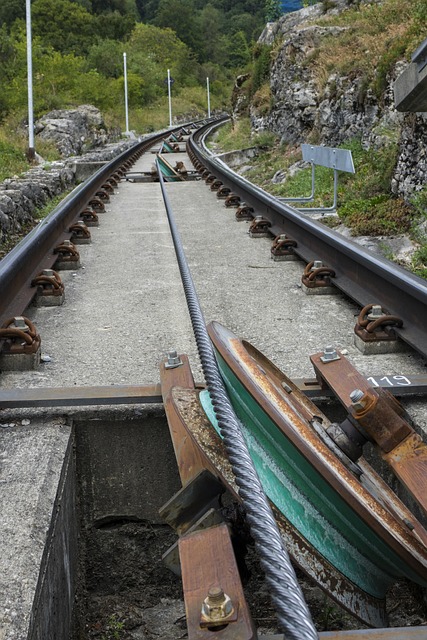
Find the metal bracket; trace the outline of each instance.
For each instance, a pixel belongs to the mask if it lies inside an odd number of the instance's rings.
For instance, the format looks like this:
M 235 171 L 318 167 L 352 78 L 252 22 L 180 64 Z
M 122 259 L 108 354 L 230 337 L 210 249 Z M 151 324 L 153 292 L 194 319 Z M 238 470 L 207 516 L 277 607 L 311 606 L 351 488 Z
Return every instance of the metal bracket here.
M 337 203 L 338 179 L 338 171 L 342 171 L 351 173 L 355 173 L 352 155 L 350 150 L 325 147 L 306 144 L 301 145 L 303 160 L 311 164 L 312 174 L 311 182 L 312 186 L 310 195 L 306 197 L 294 198 L 281 197 L 277 200 L 284 202 L 310 202 L 314 200 L 315 190 L 315 166 L 321 166 L 333 169 L 334 173 L 334 180 L 333 203 L 331 207 L 305 207 L 297 208 L 298 211 L 305 213 L 336 213 Z

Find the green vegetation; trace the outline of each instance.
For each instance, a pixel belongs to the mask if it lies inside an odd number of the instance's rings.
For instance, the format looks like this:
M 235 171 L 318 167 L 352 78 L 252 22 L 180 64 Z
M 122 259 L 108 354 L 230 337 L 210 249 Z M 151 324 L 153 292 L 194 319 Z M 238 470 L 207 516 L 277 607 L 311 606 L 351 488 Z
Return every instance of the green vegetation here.
M 380 149 L 363 149 L 360 139 L 354 139 L 341 146 L 351 150 L 356 172 L 355 174 L 340 173 L 338 185 L 338 212 L 340 219 L 358 235 L 392 235 L 409 231 L 414 217 L 414 209 L 399 198 L 393 198 L 390 189 L 391 176 L 397 159 L 397 146 L 394 142 Z M 269 133 L 251 136 L 249 122 L 244 119 L 232 125 L 222 128 L 217 137 L 217 143 L 225 150 L 248 147 L 257 145 L 262 148 L 253 168 L 245 174 L 248 179 L 258 184 L 267 191 L 277 196 L 288 197 L 298 197 L 310 195 L 311 187 L 311 167 L 301 168 L 288 177 L 284 183 L 274 185 L 270 180 L 279 169 L 285 172 L 293 165 L 301 160 L 301 153 L 299 148 L 279 144 L 276 138 Z M 333 172 L 327 168 L 316 167 L 315 200 L 307 206 L 327 207 L 332 205 L 333 189 Z M 419 208 L 425 207 L 424 214 L 427 219 L 427 193 L 418 196 Z M 334 224 L 331 220 L 327 220 L 328 225 Z
M 101 110 L 107 124 L 124 129 L 124 99 L 123 52 L 127 54 L 128 93 L 130 126 L 140 134 L 166 126 L 168 122 L 167 69 L 171 71 L 173 115 L 195 117 L 205 114 L 207 109 L 206 78 L 210 80 L 211 110 L 228 108 L 234 79 L 251 62 L 251 49 L 265 23 L 265 1 L 243 0 L 236 2 L 212 0 L 208 3 L 196 0 L 33 0 L 31 4 L 34 111 L 35 119 L 53 109 L 72 108 L 80 104 L 93 104 Z M 25 4 L 22 0 L 2 0 L 0 10 L 0 138 L 1 142 L 0 179 L 28 168 L 24 153 L 27 142 L 25 126 L 27 115 L 27 80 Z M 39 140 L 36 149 L 41 154 Z
M 165 82 L 168 67 L 174 80 L 173 96 L 178 97 L 190 87 L 205 86 L 206 76 L 210 78 L 212 108 L 225 106 L 231 91 L 233 78 L 251 59 L 250 49 L 264 25 L 264 3 L 247 0 L 235 3 L 213 0 L 207 4 L 198 0 L 162 0 L 146 2 L 135 0 L 32 0 L 34 103 L 36 116 L 54 108 L 66 108 L 90 102 L 105 112 L 116 112 L 124 108 L 123 83 L 123 51 L 127 53 L 130 110 L 158 103 L 167 94 Z M 0 122 L 12 113 L 25 115 L 27 101 L 26 80 L 27 69 L 26 60 L 25 3 L 15 0 L 2 0 L 0 12 L 0 81 L 2 88 L 0 100 Z
M 119 640 L 123 637 L 124 627 L 124 623 L 119 620 L 117 614 L 112 614 L 109 618 L 107 622 L 106 628 L 106 632 L 101 635 L 101 640 Z
M 0 182 L 14 174 L 22 172 L 29 168 L 29 165 L 25 158 L 23 151 L 18 149 L 17 147 L 6 140 L 0 138 Z
M 206 78 L 209 77 L 211 110 L 228 109 L 234 78 L 251 62 L 251 50 L 265 23 L 265 1 L 245 0 L 238 1 L 212 0 L 208 3 L 194 0 L 31 0 L 34 113 L 35 119 L 53 109 L 73 108 L 80 104 L 93 104 L 101 110 L 108 125 L 124 130 L 124 87 L 123 52 L 127 53 L 128 97 L 130 127 L 140 133 L 150 132 L 168 125 L 167 68 L 172 78 L 172 110 L 174 116 L 198 117 L 207 113 Z M 22 0 L 1 0 L 0 12 L 0 180 L 29 168 L 25 156 L 27 141 L 27 78 L 25 4 Z M 53 159 L 55 155 L 37 140 L 36 149 L 45 159 Z
M 225 151 L 229 151 L 243 149 L 256 146 L 264 150 L 268 149 L 274 146 L 277 140 L 277 136 L 273 133 L 266 131 L 261 132 L 257 134 L 252 134 L 249 118 L 241 118 L 225 125 L 219 129 L 215 137 L 215 142 Z

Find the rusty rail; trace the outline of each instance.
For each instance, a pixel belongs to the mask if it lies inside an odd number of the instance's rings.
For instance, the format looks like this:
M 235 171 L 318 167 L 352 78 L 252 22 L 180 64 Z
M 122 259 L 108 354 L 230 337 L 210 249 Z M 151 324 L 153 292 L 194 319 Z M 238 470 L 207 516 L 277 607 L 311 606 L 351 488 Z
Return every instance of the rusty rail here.
M 427 286 L 425 281 L 392 262 L 373 254 L 361 246 L 303 214 L 252 184 L 234 172 L 223 162 L 210 154 L 204 144 L 204 140 L 213 127 L 209 124 L 195 132 L 187 143 L 190 157 L 196 158 L 205 168 L 231 190 L 233 194 L 270 223 L 269 232 L 273 237 L 283 233 L 296 242 L 294 253 L 308 263 L 315 260 L 322 260 L 324 264 L 335 272 L 332 282 L 339 289 L 363 307 L 368 304 L 378 304 L 390 314 L 403 319 L 403 327 L 392 327 L 396 335 L 424 356 L 427 356 L 427 326 L 425 322 L 427 307 Z

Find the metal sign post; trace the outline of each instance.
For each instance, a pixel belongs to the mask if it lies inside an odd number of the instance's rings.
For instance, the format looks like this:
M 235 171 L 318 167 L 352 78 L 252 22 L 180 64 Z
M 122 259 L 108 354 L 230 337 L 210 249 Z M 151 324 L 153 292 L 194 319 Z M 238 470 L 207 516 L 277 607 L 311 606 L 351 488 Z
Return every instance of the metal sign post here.
M 129 126 L 128 105 L 128 96 L 127 75 L 127 58 L 126 53 L 123 53 L 124 67 L 124 81 L 125 103 L 125 108 L 126 130 L 126 135 L 130 134 L 129 133 Z
M 33 95 L 32 63 L 32 46 L 31 23 L 31 0 L 26 0 L 26 22 L 27 44 L 27 68 L 28 90 L 28 121 L 29 143 L 27 154 L 27 156 L 30 161 L 35 158 L 34 135 Z

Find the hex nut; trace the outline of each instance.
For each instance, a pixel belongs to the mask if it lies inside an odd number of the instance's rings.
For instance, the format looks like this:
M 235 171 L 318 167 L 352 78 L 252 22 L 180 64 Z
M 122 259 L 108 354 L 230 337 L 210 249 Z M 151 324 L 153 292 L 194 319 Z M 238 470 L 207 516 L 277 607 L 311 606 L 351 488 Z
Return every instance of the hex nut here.
M 213 587 L 208 590 L 208 595 L 203 602 L 202 609 L 202 616 L 209 621 L 214 622 L 222 621 L 230 616 L 235 611 L 230 597 L 224 593 L 221 587 Z

